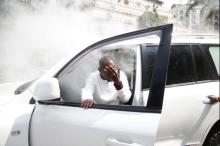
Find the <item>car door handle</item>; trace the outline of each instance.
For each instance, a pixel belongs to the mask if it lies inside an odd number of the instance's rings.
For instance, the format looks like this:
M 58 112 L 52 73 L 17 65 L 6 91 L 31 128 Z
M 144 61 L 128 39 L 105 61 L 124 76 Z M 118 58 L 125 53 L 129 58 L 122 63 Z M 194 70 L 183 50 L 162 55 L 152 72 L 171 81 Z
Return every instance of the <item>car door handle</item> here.
M 143 145 L 135 143 L 123 141 L 120 140 L 115 138 L 107 138 L 106 140 L 106 144 L 109 146 L 143 146 Z
M 202 100 L 203 103 L 206 104 L 211 104 L 211 99 L 208 97 L 204 97 Z
M 202 99 L 202 102 L 205 104 L 212 104 L 218 102 L 218 99 L 215 99 L 211 97 L 216 97 L 218 96 L 210 95 Z

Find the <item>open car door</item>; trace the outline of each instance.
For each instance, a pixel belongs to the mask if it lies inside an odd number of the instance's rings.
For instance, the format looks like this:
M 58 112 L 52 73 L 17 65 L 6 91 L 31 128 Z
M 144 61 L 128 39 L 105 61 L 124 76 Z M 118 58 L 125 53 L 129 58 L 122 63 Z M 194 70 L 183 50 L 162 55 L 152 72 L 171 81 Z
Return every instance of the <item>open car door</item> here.
M 61 94 L 61 99 L 58 101 L 39 101 L 35 106 L 30 125 L 30 134 L 29 132 L 31 146 L 153 146 L 155 141 L 162 108 L 164 91 L 166 79 L 171 37 L 172 29 L 172 24 L 156 27 L 128 33 L 103 40 L 88 47 L 69 61 L 55 76 L 59 82 Z M 97 69 L 98 56 L 113 55 L 119 63 L 121 68 L 127 75 L 132 95 L 128 103 L 116 105 L 97 104 L 91 108 L 87 109 L 82 109 L 80 95 L 81 89 L 85 84 L 88 74 Z M 150 54 L 154 54 L 151 64 L 153 68 L 149 68 Z

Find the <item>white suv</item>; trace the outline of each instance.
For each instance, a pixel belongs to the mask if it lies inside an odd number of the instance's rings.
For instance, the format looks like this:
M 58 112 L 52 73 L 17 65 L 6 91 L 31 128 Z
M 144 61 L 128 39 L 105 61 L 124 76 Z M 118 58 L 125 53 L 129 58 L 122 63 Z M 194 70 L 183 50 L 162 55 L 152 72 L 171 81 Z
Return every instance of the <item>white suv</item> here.
M 13 101 L 0 107 L 0 146 L 92 146 L 198 146 L 219 146 L 220 142 L 220 130 L 219 103 L 213 103 L 209 100 L 208 96 L 212 95 L 219 96 L 219 36 L 188 36 L 184 39 L 179 36 L 173 36 L 171 44 L 172 28 L 172 24 L 156 27 L 124 34 L 103 40 L 88 47 L 77 55 L 53 68 L 38 80 L 20 86 L 15 92 L 17 94 Z M 104 55 L 109 55 L 116 60 L 120 67 L 127 75 L 132 95 L 129 101 L 125 104 L 114 105 L 98 104 L 88 109 L 84 109 L 80 106 L 81 102 L 81 90 L 84 85 L 89 74 L 98 69 L 98 61 Z

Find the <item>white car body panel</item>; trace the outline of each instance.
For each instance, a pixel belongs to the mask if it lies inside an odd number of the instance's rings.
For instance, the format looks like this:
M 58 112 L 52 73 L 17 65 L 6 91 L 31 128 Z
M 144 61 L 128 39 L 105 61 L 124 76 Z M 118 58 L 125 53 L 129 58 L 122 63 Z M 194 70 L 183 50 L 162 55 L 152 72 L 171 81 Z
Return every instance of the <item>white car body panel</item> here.
M 23 84 L 25 82 L 18 82 L 2 84 L 0 86 L 0 116 L 5 118 L 1 118 L 0 123 L 0 146 L 14 146 L 16 142 L 16 146 L 28 146 L 28 135 L 29 123 L 30 117 L 34 107 L 34 105 L 29 104 L 29 101 L 33 95 L 32 90 L 38 81 L 49 77 L 53 77 L 70 59 L 71 59 L 69 55 L 57 64 L 52 67 L 52 68 L 36 81 L 24 92 L 19 95 L 14 95 L 14 90 L 15 92 L 16 88 Z M 13 134 L 17 136 L 13 136 L 11 135 L 13 131 L 19 131 L 22 133 L 18 134 Z
M 1 117 L 5 117 L 0 119 L 0 130 L 1 128 L 0 137 L 0 146 L 15 146 L 16 143 L 16 146 L 28 146 L 28 136 L 29 122 L 31 114 L 33 110 L 34 105 L 30 105 L 29 102 L 30 96 L 31 98 L 31 92 L 30 94 L 28 91 L 26 92 L 20 96 L 14 96 L 12 101 L 9 103 L 0 106 L 0 113 Z M 12 94 L 9 96 L 13 96 Z M 4 97 L 7 98 L 7 96 Z
M 80 107 L 72 107 L 49 105 L 37 105 L 33 116 L 31 129 L 31 134 L 33 146 L 62 146 L 60 145 L 71 146 L 75 145 L 78 146 L 103 146 L 107 145 L 106 143 L 112 142 L 111 139 L 132 145 L 132 143 L 137 146 L 152 146 L 154 143 L 157 129 L 160 117 L 160 114 L 147 113 L 131 112 L 117 111 L 113 110 L 91 109 L 84 109 Z
M 163 104 L 163 108 L 160 123 L 158 129 L 156 146 L 168 145 L 177 146 L 189 144 L 195 144 L 202 145 L 207 134 L 210 129 L 210 125 L 214 125 L 215 122 L 219 120 L 219 107 L 219 103 L 211 104 L 204 104 L 203 101 L 207 96 L 212 95 L 219 95 L 219 81 L 213 82 L 207 82 L 195 84 L 180 86 L 167 87 L 165 90 L 164 100 Z

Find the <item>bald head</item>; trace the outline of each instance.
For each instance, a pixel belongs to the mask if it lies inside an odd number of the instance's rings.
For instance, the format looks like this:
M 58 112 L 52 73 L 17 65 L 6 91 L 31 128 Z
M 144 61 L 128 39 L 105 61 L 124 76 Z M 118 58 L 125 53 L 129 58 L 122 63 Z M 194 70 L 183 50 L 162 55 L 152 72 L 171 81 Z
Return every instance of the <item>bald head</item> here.
M 106 66 L 110 66 L 109 65 L 114 67 L 117 68 L 117 66 L 113 59 L 111 58 L 113 57 L 107 56 L 103 56 L 99 61 L 99 68 L 102 68 Z
M 99 67 L 98 69 L 100 73 L 100 75 L 102 78 L 103 79 L 109 81 L 113 81 L 113 74 L 118 71 L 118 67 L 111 57 L 109 56 L 106 56 L 102 57 L 99 61 Z

